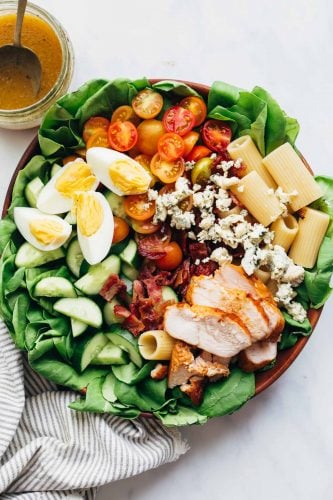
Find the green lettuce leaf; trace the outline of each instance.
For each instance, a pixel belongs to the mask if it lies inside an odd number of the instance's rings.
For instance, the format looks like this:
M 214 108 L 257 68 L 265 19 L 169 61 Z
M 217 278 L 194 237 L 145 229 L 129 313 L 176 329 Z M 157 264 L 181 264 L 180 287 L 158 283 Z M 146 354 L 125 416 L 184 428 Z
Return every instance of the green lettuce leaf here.
M 162 93 L 170 93 L 179 98 L 190 96 L 198 96 L 199 94 L 193 89 L 186 84 L 181 82 L 165 80 L 159 82 L 152 85 L 152 88 Z
M 168 427 L 177 426 L 181 426 L 197 424 L 202 424 L 206 423 L 208 419 L 206 415 L 201 414 L 193 408 L 178 405 L 176 413 L 172 413 L 154 412 L 154 415 L 161 420 L 164 425 Z
M 214 383 L 210 384 L 206 387 L 203 400 L 201 404 L 197 409 L 197 412 L 208 417 L 214 417 L 232 413 L 241 407 L 249 399 L 255 394 L 255 378 L 253 373 L 246 373 L 236 367 L 232 371 L 229 377 Z
M 281 340 L 278 345 L 279 350 L 283 350 L 291 347 L 296 344 L 300 336 L 309 336 L 312 332 L 312 327 L 310 322 L 307 318 L 303 323 L 296 321 L 286 312 L 282 310 L 282 313 L 285 319 L 285 327 L 281 337 Z
M 8 217 L 6 217 L 0 221 L 0 255 L 1 255 L 5 248 L 7 244 L 11 239 L 13 234 L 16 230 L 16 226 L 12 219 Z

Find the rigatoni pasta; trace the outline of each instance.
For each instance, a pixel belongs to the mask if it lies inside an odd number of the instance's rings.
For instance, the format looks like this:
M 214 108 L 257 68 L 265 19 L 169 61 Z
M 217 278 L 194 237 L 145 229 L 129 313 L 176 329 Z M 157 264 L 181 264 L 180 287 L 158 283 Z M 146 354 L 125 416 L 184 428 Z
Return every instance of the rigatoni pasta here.
M 169 360 L 171 357 L 172 351 L 175 341 L 172 337 L 167 334 L 164 330 L 152 330 L 143 333 L 139 338 L 138 344 L 139 346 L 139 350 L 143 358 L 149 360 Z
M 319 250 L 329 224 L 330 219 L 328 215 L 324 213 L 308 207 L 305 207 L 302 211 L 301 217 L 299 220 L 299 230 L 289 252 L 289 257 L 292 258 L 295 263 L 306 268 L 311 268 L 315 265 Z
M 285 143 L 273 151 L 263 159 L 263 163 L 267 168 L 269 172 L 276 182 L 286 193 L 290 193 L 296 190 L 298 192 L 291 197 L 290 206 L 294 212 L 308 205 L 323 195 L 319 186 L 315 181 L 313 177 L 293 148 L 289 143 Z
M 267 186 L 267 185 L 257 172 L 253 170 L 239 181 L 239 183 L 231 188 L 232 192 L 254 217 L 256 219 L 265 226 L 269 225 L 280 216 L 283 211 L 280 203 L 273 190 Z
M 295 238 L 298 231 L 298 223 L 296 219 L 293 215 L 289 214 L 285 217 L 280 217 L 275 221 L 274 221 L 270 227 L 271 230 L 274 231 L 274 238 L 272 242 L 274 245 L 278 245 L 284 248 L 288 252 L 291 245 Z
M 242 159 L 242 163 L 246 166 L 246 171 L 245 169 L 244 175 L 248 174 L 250 171 L 255 170 L 266 183 L 270 187 L 275 189 L 277 187 L 275 182 L 265 167 L 262 162 L 262 158 L 252 139 L 249 135 L 245 135 L 240 137 L 232 142 L 228 145 L 227 150 L 230 156 L 233 160 Z

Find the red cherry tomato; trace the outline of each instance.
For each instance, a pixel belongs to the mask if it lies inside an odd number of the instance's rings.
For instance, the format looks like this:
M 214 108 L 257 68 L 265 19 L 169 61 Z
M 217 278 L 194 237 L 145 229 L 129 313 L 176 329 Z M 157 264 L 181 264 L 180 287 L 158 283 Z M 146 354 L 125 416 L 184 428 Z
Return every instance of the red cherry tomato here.
M 127 215 L 132 218 L 139 221 L 147 220 L 153 217 L 155 210 L 155 201 L 149 201 L 147 192 L 143 194 L 133 195 L 127 196 L 124 200 L 124 208 Z
M 160 258 L 156 260 L 156 264 L 160 269 L 170 271 L 175 269 L 182 263 L 183 257 L 182 251 L 180 247 L 177 243 L 173 241 L 164 246 L 164 250 L 166 254 L 165 256 Z
M 180 107 L 181 106 L 191 111 L 195 117 L 195 127 L 201 125 L 204 121 L 207 115 L 207 108 L 205 102 L 201 98 L 194 96 L 187 96 L 189 97 L 185 97 L 180 103 Z
M 163 160 L 158 152 L 152 158 L 150 167 L 153 174 L 166 184 L 175 182 L 183 173 L 185 168 L 185 164 L 183 159 L 179 158 L 173 161 Z
M 88 149 L 92 147 L 103 147 L 107 148 L 110 146 L 109 141 L 108 134 L 107 130 L 99 129 L 94 133 L 94 134 L 90 136 L 86 144 L 86 149 Z
M 96 116 L 89 118 L 85 123 L 83 129 L 83 134 L 82 134 L 84 142 L 87 143 L 88 139 L 98 131 L 102 129 L 107 131 L 108 128 L 110 124 L 110 121 L 106 118 L 98 116 Z
M 158 144 L 158 152 L 162 159 L 169 161 L 175 160 L 183 155 L 185 147 L 184 141 L 183 141 L 182 137 L 175 133 L 166 133 L 159 139 Z
M 129 226 L 125 220 L 121 218 L 114 216 L 114 232 L 112 242 L 114 244 L 124 240 L 128 235 L 129 233 Z
M 192 161 L 196 162 L 201 159 L 211 155 L 212 151 L 205 146 L 201 145 L 196 145 L 198 146 L 194 146 L 190 153 L 186 156 L 186 160 L 188 161 Z
M 188 157 L 187 156 L 192 150 L 199 138 L 199 133 L 194 131 L 190 131 L 189 133 L 182 137 L 185 145 L 185 149 L 183 155 L 184 157 Z
M 169 132 L 177 133 L 181 136 L 185 135 L 194 127 L 195 121 L 195 116 L 191 111 L 180 106 L 173 106 L 166 111 L 163 117 L 163 124 L 165 129 Z
M 232 132 L 229 126 L 225 122 L 217 120 L 208 120 L 204 125 L 201 132 L 203 140 L 207 147 L 216 152 L 220 152 L 224 151 L 230 142 L 232 136 Z
M 108 131 L 108 135 L 109 141 L 111 148 L 121 152 L 127 151 L 134 147 L 137 141 L 138 137 L 137 128 L 129 121 L 120 122 L 122 121 L 117 121 L 110 125 Z

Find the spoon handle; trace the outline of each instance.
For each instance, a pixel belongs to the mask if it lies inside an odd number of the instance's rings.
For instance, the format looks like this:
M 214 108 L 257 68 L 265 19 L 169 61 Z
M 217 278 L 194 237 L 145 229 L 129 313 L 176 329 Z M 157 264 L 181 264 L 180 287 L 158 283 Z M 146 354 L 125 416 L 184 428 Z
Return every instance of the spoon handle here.
M 21 33 L 23 20 L 26 8 L 27 2 L 27 0 L 18 0 L 17 15 L 15 31 L 14 38 L 14 46 L 20 47 L 21 45 Z

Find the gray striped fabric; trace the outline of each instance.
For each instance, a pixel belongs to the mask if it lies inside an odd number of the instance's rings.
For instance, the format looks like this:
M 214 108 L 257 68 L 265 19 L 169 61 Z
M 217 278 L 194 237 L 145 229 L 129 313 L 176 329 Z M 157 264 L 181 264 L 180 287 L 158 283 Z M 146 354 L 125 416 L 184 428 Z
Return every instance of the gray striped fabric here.
M 167 429 L 153 419 L 124 420 L 114 416 L 75 412 L 67 408 L 68 403 L 74 400 L 76 395 L 69 391 L 58 391 L 54 385 L 41 378 L 31 370 L 15 347 L 4 325 L 0 324 L 0 499 L 18 498 L 24 500 L 69 498 L 78 499 L 82 498 L 91 499 L 95 498 L 97 487 L 106 483 L 138 474 L 147 470 L 178 459 L 188 448 L 178 431 Z

